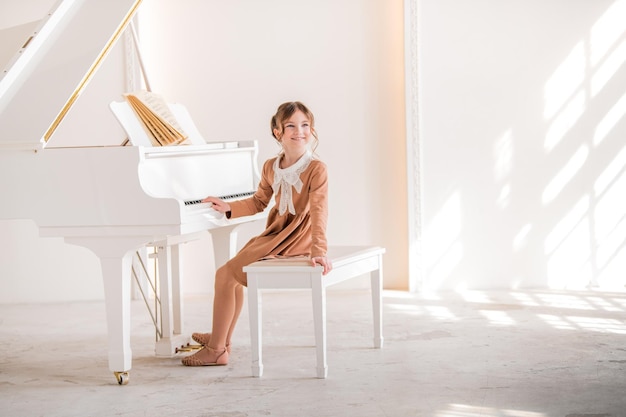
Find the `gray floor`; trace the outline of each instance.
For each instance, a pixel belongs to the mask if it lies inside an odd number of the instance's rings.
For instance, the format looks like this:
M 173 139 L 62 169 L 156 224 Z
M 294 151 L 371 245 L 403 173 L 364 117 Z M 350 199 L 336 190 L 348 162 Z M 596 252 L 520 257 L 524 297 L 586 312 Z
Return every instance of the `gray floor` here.
M 228 367 L 187 368 L 180 364 L 180 358 L 156 358 L 153 353 L 154 330 L 141 300 L 133 303 L 132 343 L 134 360 L 129 385 L 118 386 L 106 362 L 106 331 L 103 302 L 38 305 L 0 305 L 0 415 L 5 416 L 304 416 L 553 417 L 605 417 L 626 416 L 626 294 L 608 293 L 535 291 L 450 293 L 413 295 L 401 292 L 385 292 L 384 317 L 385 347 L 373 350 L 369 293 L 361 291 L 330 291 L 328 301 L 329 379 L 316 379 L 310 299 L 306 292 L 269 293 L 264 296 L 264 377 L 251 378 L 247 312 L 244 308 Z M 186 299 L 185 322 L 188 330 L 205 330 L 210 307 L 210 298 Z

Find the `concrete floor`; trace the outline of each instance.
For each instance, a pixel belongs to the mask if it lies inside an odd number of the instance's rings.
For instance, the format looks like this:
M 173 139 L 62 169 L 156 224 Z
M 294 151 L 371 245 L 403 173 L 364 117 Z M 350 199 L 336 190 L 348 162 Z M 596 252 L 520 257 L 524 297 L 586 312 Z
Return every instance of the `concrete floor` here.
M 0 416 L 162 416 L 233 417 L 256 416 L 381 416 L 474 417 L 483 416 L 530 417 L 626 417 L 626 294 L 610 293 L 534 291 L 445 293 L 416 296 L 401 292 L 384 292 L 384 349 L 372 349 L 370 294 L 362 290 L 328 292 L 328 330 L 329 376 L 327 380 L 315 379 L 315 355 L 310 300 L 307 292 L 268 293 L 264 298 L 264 377 L 251 378 L 247 309 L 242 314 L 228 367 L 187 368 L 180 364 L 180 358 L 156 358 L 153 353 L 154 330 L 142 301 L 133 302 L 132 323 L 133 367 L 128 385 L 119 387 L 107 366 L 105 310 L 103 302 L 0 306 Z M 185 300 L 185 324 L 188 331 L 206 329 L 211 304 L 208 297 Z

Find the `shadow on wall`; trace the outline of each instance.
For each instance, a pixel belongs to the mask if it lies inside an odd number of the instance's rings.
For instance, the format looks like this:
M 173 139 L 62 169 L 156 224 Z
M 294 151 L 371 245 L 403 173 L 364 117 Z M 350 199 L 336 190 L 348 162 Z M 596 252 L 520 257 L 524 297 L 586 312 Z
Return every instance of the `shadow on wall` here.
M 624 135 L 626 128 L 626 30 L 622 20 L 626 13 L 626 0 L 614 2 L 582 35 L 547 79 L 543 87 L 542 132 L 535 132 L 542 142 L 529 142 L 528 132 L 518 126 L 505 129 L 494 141 L 490 185 L 494 185 L 490 206 L 483 216 L 493 209 L 497 219 L 483 219 L 468 202 L 476 197 L 465 191 L 468 187 L 452 189 L 425 230 L 427 288 L 463 288 L 474 276 L 461 277 L 468 272 L 467 264 L 475 253 L 465 237 L 468 233 L 479 234 L 480 230 L 467 220 L 479 218 L 487 228 L 505 224 L 500 230 L 485 231 L 510 241 L 510 248 L 494 248 L 492 260 L 487 259 L 480 268 L 492 281 L 500 278 L 506 288 L 536 286 L 557 289 L 577 289 L 594 287 L 609 290 L 623 290 L 626 283 L 626 146 Z M 497 276 L 502 270 L 489 268 L 502 255 L 510 259 L 510 277 Z

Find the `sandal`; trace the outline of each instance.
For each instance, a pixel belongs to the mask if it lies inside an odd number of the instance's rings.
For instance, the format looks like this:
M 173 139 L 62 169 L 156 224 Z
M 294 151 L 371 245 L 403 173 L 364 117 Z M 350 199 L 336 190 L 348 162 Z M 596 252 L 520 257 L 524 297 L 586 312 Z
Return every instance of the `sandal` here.
M 212 333 L 203 333 L 196 332 L 192 333 L 191 338 L 196 342 L 203 346 L 205 346 L 209 345 Z M 226 350 L 230 355 L 231 351 L 230 343 L 226 343 Z
M 205 346 L 197 352 L 193 354 L 182 359 L 182 364 L 186 366 L 222 366 L 228 364 L 229 355 L 226 349 L 221 352 L 208 346 Z M 212 359 L 211 357 L 216 354 L 218 355 Z

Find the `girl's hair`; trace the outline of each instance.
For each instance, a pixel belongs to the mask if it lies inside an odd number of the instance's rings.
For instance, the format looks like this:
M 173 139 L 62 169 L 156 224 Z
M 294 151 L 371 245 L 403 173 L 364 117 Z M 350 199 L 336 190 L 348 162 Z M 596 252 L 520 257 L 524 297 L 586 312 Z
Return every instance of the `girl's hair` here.
M 284 124 L 296 111 L 300 111 L 309 119 L 311 132 L 315 140 L 312 149 L 313 152 L 317 148 L 319 140 L 315 128 L 314 115 L 304 104 L 298 101 L 293 102 L 285 102 L 278 107 L 276 114 L 272 116 L 270 124 L 272 135 L 278 142 L 281 135 L 282 137 Z M 276 130 L 279 132 L 278 138 L 273 131 Z

